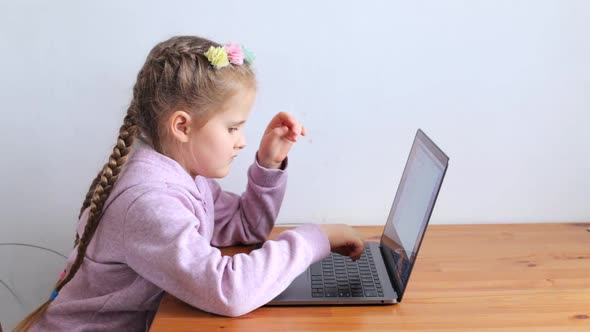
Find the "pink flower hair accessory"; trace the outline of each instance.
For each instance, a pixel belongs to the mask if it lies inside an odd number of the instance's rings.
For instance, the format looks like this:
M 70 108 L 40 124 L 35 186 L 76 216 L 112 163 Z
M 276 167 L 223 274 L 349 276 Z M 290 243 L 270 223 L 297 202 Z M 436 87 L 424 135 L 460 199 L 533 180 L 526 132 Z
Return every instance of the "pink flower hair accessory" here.
M 230 42 L 223 46 L 227 54 L 230 63 L 237 65 L 243 65 L 245 56 L 242 47 L 238 44 L 234 42 Z
M 255 58 L 254 54 L 247 48 L 235 42 L 230 42 L 222 46 L 210 46 L 208 50 L 202 54 L 208 59 L 208 60 L 214 69 L 220 69 L 231 64 L 236 65 L 243 65 L 244 63 L 251 64 Z

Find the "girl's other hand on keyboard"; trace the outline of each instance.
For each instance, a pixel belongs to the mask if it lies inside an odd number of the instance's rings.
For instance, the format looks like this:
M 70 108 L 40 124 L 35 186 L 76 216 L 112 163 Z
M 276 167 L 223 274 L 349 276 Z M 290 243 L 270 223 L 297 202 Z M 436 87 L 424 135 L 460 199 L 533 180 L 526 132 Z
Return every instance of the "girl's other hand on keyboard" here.
M 349 256 L 352 260 L 358 260 L 362 255 L 364 248 L 364 244 L 360 234 L 350 226 L 342 224 L 327 224 L 325 225 L 319 225 L 319 226 L 329 239 L 331 251 L 345 256 Z

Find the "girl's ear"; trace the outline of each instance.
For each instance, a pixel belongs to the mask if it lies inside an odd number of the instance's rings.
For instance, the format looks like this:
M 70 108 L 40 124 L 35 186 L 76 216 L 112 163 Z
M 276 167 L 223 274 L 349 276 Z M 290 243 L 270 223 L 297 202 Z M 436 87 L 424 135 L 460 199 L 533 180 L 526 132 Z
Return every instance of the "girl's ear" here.
M 192 119 L 191 115 L 184 111 L 179 110 L 174 112 L 170 117 L 168 123 L 170 132 L 172 137 L 178 141 L 184 143 L 188 142 L 192 123 Z

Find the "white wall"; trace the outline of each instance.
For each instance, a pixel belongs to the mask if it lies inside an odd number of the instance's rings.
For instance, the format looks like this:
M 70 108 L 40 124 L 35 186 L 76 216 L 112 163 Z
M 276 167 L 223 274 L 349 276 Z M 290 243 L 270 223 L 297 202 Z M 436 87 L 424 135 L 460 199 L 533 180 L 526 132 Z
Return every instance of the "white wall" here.
M 129 100 L 135 77 L 152 45 L 176 34 L 198 34 L 222 42 L 233 40 L 243 43 L 255 52 L 260 92 L 246 131 L 249 145 L 233 166 L 233 174 L 222 181 L 228 190 L 242 191 L 246 173 L 266 122 L 278 111 L 290 111 L 306 125 L 310 134 L 291 152 L 290 185 L 278 223 L 307 222 L 366 224 L 382 224 L 386 218 L 415 130 L 420 127 L 446 151 L 452 161 L 431 223 L 565 222 L 590 220 L 589 134 L 590 76 L 590 1 L 549 1 L 311 1 L 157 1 L 134 1 L 25 1 L 0 3 L 0 68 L 1 132 L 0 242 L 34 243 L 67 254 L 72 246 L 77 213 L 88 185 L 111 151 Z M 0 246 L 0 279 L 18 294 L 18 301 L 0 284 L 0 321 L 6 330 L 47 296 L 63 265 L 64 258 L 31 248 Z

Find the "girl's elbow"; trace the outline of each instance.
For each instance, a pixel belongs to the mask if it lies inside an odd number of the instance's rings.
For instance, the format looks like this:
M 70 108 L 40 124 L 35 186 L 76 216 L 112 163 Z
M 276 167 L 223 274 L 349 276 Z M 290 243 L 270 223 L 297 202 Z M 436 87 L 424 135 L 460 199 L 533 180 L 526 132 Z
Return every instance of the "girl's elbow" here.
M 238 291 L 234 290 L 224 293 L 227 294 L 233 294 L 230 296 L 220 296 L 217 302 L 216 309 L 214 313 L 224 316 L 229 317 L 238 317 L 246 314 L 258 308 L 257 301 L 252 301 L 253 299 L 247 296 Z
M 256 309 L 257 308 L 249 308 L 245 306 L 242 304 L 237 303 L 231 304 L 232 303 L 228 304 L 221 310 L 219 314 L 225 316 L 229 317 L 233 317 L 233 318 L 242 316 Z

